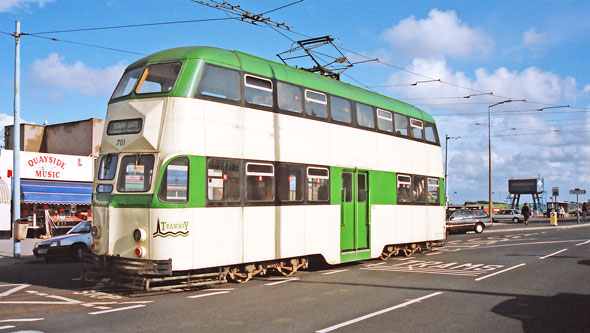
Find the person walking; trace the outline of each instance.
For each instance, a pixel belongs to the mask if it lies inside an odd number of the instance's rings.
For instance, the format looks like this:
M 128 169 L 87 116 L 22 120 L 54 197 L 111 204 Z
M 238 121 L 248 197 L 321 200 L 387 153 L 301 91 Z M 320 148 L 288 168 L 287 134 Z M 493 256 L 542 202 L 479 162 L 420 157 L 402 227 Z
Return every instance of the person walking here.
M 521 211 L 521 213 L 524 217 L 524 224 L 527 225 L 528 225 L 528 220 L 531 215 L 531 211 L 529 205 L 528 207 L 528 203 L 525 203 Z

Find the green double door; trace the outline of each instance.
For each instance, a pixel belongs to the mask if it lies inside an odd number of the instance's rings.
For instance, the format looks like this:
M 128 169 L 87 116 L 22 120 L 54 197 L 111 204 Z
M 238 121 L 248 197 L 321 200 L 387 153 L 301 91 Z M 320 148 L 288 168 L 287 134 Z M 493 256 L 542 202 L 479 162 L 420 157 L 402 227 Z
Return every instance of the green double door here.
M 346 252 L 364 250 L 369 249 L 369 232 L 368 209 L 368 175 L 367 171 L 351 170 L 344 169 L 342 173 L 341 202 L 341 252 Z

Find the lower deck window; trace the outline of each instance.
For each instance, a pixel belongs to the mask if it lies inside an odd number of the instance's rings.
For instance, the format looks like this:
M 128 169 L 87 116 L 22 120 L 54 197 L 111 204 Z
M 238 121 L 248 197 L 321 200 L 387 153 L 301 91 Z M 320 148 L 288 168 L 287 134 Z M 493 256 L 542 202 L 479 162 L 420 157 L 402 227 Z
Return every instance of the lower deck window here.
M 428 178 L 428 203 L 432 204 L 436 204 L 440 202 L 439 200 L 440 196 L 439 185 L 439 179 L 432 178 Z
M 277 187 L 278 197 L 281 202 L 302 202 L 304 198 L 304 178 L 305 180 L 304 174 L 305 170 L 303 166 L 286 164 L 279 164 L 277 168 Z
M 397 201 L 401 203 L 408 203 L 412 201 L 412 197 L 411 190 L 412 180 L 411 176 L 403 175 L 398 175 L 397 178 Z
M 325 168 L 308 167 L 307 170 L 308 194 L 308 201 L 329 201 L 330 197 L 329 184 L 329 170 Z
M 274 191 L 274 167 L 272 164 L 252 163 L 246 163 L 246 199 L 249 201 L 273 201 L 275 196 Z
M 240 162 L 232 160 L 210 159 L 207 164 L 207 196 L 209 201 L 228 202 L 240 202 Z
M 179 157 L 168 164 L 163 174 L 158 195 L 158 198 L 162 201 L 178 203 L 183 203 L 188 201 L 188 188 L 189 162 L 187 157 Z
M 122 157 L 117 186 L 117 190 L 120 192 L 146 192 L 150 189 L 153 171 L 154 161 L 154 155 L 138 155 L 130 155 Z

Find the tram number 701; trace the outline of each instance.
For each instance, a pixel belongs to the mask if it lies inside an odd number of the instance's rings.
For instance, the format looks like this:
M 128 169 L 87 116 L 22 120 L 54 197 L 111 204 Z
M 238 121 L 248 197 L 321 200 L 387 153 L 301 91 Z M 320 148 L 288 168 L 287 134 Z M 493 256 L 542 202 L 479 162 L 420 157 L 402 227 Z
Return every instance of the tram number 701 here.
M 125 146 L 125 139 L 117 139 L 116 142 L 116 146 Z

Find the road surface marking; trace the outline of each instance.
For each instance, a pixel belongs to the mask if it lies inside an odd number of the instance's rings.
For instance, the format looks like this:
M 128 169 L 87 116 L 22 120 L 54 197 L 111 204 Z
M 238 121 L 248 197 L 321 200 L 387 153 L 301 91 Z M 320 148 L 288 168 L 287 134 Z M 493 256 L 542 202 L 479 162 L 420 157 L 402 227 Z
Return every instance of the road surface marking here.
M 11 325 L 8 325 L 4 326 L 0 326 L 0 330 L 15 328 L 16 327 Z
M 339 273 L 348 271 L 350 269 L 344 269 L 342 270 L 338 270 L 330 271 L 322 273 L 322 275 L 327 275 Z
M 9 322 L 30 322 L 44 320 L 44 318 L 22 318 L 18 319 L 8 319 L 0 320 L 0 323 Z
M 429 298 L 443 294 L 442 292 L 436 292 L 431 294 L 408 301 L 392 307 L 388 308 L 354 319 L 320 330 L 315 332 L 321 333 L 328 332 L 350 325 L 373 317 L 407 306 L 421 301 Z
M 281 279 L 280 281 L 269 283 L 264 284 L 267 286 L 271 286 L 280 284 L 288 282 L 295 281 L 299 280 L 299 278 L 291 278 L 287 279 Z
M 475 281 L 480 281 L 496 275 L 515 269 L 522 266 L 526 265 L 527 264 L 523 263 L 518 265 L 499 271 L 485 276 L 475 279 Z
M 15 287 L 10 289 L 0 294 L 0 298 L 6 296 L 7 296 L 15 292 L 30 286 L 29 284 L 2 284 L 0 287 L 2 287 L 17 286 Z
M 232 291 L 236 289 L 234 288 L 212 288 L 208 290 L 212 291 Z
M 107 310 L 112 309 L 112 307 L 102 306 L 96 306 L 95 309 L 100 310 Z
M 141 304 L 137 304 L 139 305 L 134 305 L 126 307 L 112 309 L 100 311 L 92 312 L 88 314 L 90 315 L 97 315 L 114 312 L 128 310 L 132 309 L 137 308 L 145 307 L 147 305 Z
M 230 293 L 230 291 L 221 291 L 217 292 L 215 292 L 203 294 L 196 295 L 186 297 L 188 298 L 192 298 L 190 299 L 205 297 L 209 296 L 225 294 Z
M 558 254 L 562 252 L 567 251 L 567 249 L 563 249 L 561 250 L 556 252 L 545 256 L 539 258 L 540 260 L 545 259 Z
M 92 307 L 104 305 L 108 305 L 117 304 L 117 302 L 93 302 L 95 303 L 90 303 L 80 304 L 83 306 L 88 307 Z
M 576 244 L 576 246 L 579 246 L 584 245 L 590 243 L 590 240 L 587 241 L 582 243 Z
M 366 267 L 370 267 L 382 265 L 386 264 L 388 262 L 380 262 L 382 263 L 377 263 L 364 266 Z

